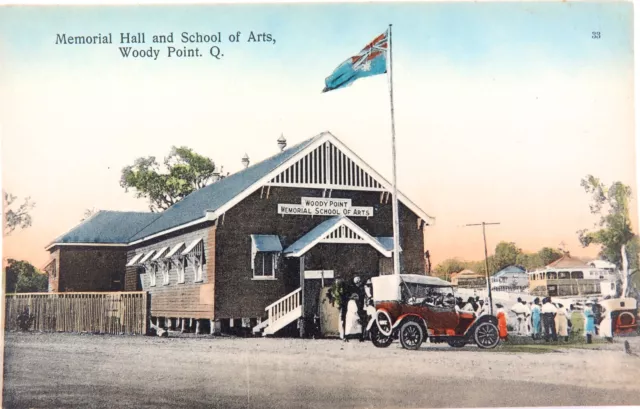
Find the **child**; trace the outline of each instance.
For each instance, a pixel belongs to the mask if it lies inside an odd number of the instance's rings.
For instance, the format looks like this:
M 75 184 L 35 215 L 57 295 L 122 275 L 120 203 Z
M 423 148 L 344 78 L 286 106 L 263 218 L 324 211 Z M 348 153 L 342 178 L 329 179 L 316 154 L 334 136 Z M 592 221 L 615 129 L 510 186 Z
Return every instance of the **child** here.
M 496 316 L 498 320 L 498 324 L 499 334 L 500 338 L 506 340 L 508 339 L 507 323 L 507 316 L 502 304 L 500 303 L 496 303 L 497 310 L 496 312 Z
M 593 303 L 588 302 L 585 307 L 584 311 L 585 323 L 585 330 L 586 340 L 588 344 L 592 343 L 592 336 L 595 332 L 595 316 L 593 310 Z

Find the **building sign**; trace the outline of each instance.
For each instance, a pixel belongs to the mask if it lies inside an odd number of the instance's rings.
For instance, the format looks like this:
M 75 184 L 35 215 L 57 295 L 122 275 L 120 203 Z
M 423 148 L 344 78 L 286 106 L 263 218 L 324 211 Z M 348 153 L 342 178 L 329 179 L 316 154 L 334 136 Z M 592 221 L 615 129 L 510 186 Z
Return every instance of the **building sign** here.
M 362 207 L 352 206 L 351 199 L 321 198 L 301 197 L 301 204 L 278 204 L 278 214 L 318 216 L 346 216 L 369 217 L 373 217 L 373 207 Z

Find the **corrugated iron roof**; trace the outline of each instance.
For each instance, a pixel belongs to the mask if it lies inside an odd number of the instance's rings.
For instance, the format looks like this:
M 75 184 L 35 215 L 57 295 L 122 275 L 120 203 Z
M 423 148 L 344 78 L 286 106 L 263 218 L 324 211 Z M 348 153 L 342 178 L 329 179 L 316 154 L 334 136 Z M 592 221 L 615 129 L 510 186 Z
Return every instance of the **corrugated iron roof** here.
M 98 212 L 69 231 L 55 239 L 51 244 L 60 243 L 70 244 L 77 243 L 102 244 L 127 244 L 134 235 L 146 227 L 160 216 L 160 213 L 139 212 L 103 211 Z

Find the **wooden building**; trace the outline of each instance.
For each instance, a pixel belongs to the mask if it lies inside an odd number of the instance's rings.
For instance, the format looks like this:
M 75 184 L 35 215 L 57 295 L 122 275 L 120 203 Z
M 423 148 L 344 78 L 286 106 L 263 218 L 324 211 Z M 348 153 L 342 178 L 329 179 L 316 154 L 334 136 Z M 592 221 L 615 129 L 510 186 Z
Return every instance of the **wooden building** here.
M 392 185 L 334 136 L 326 131 L 285 150 L 281 140 L 281 152 L 194 192 L 170 208 L 160 213 L 100 212 L 48 245 L 56 273 L 51 279 L 51 290 L 146 290 L 150 296 L 150 315 L 166 326 L 181 326 L 193 324 L 201 331 L 230 330 L 237 327 L 256 328 L 269 335 L 290 325 L 303 315 L 307 318 L 315 313 L 321 291 L 338 278 L 350 280 L 356 275 L 364 278 L 393 272 Z M 401 265 L 404 272 L 425 274 L 424 228 L 434 220 L 406 197 L 399 193 Z

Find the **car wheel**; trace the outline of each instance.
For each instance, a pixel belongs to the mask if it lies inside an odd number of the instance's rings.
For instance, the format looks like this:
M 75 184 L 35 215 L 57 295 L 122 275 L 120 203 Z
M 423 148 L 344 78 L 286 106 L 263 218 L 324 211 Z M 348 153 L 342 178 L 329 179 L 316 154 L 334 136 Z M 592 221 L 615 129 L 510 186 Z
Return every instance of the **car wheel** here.
M 466 344 L 466 340 L 464 339 L 450 339 L 452 340 L 448 340 L 447 342 L 451 347 L 460 348 L 464 347 Z
M 483 322 L 477 326 L 474 332 L 474 340 L 478 347 L 485 349 L 493 348 L 497 346 L 499 342 L 499 332 L 497 326 L 490 322 Z
M 391 337 L 393 331 L 391 318 L 388 313 L 384 310 L 377 310 L 376 313 L 376 325 L 382 335 L 389 337 Z
M 386 336 L 381 333 L 377 326 L 373 326 L 370 332 L 371 340 L 374 345 L 379 348 L 384 348 L 389 347 L 393 340 L 390 336 Z
M 424 340 L 424 332 L 420 324 L 415 321 L 407 321 L 403 323 L 400 329 L 400 341 L 404 349 L 415 350 L 419 349 L 421 345 Z

